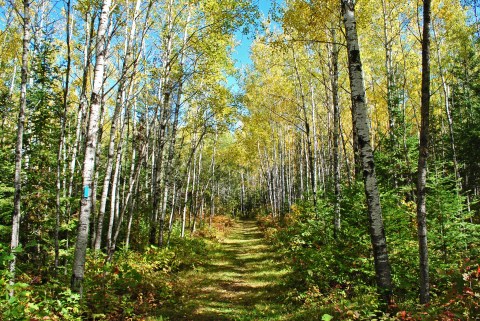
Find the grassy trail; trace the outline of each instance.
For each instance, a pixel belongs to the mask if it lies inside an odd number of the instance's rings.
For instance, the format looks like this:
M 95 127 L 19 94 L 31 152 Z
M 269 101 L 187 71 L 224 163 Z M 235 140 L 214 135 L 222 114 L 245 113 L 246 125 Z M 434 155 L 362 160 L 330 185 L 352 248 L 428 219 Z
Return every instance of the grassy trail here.
M 288 316 L 282 301 L 282 294 L 285 290 L 282 284 L 282 278 L 288 271 L 282 264 L 278 256 L 264 240 L 254 221 L 239 221 L 233 228 L 226 238 L 218 244 L 212 246 L 205 264 L 193 270 L 182 272 L 175 283 L 175 303 L 164 307 L 161 312 L 163 319 L 159 317 L 149 320 L 187 320 L 195 321 L 252 320 L 288 320 Z

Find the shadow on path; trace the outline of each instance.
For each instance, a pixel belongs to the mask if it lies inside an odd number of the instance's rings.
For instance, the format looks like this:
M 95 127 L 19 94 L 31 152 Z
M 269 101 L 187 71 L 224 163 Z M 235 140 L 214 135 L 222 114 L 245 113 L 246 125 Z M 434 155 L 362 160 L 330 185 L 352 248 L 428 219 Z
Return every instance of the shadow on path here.
M 201 267 L 191 271 L 182 272 L 175 284 L 175 302 L 163 308 L 160 314 L 165 317 L 150 320 L 183 320 L 199 321 L 246 320 L 287 320 L 286 310 L 281 301 L 281 293 L 286 292 L 282 283 L 283 276 L 289 271 L 283 266 L 277 253 L 272 250 L 270 246 L 266 244 L 254 221 L 242 221 L 237 223 L 227 238 L 213 248 L 205 264 Z

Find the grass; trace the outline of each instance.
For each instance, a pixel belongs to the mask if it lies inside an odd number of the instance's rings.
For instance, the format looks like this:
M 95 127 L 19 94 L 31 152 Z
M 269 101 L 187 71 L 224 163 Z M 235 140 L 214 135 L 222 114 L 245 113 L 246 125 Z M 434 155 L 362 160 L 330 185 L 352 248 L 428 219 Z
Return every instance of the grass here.
M 270 246 L 266 244 L 254 221 L 239 221 L 220 243 L 211 243 L 206 263 L 192 270 L 185 271 L 178 274 L 174 284 L 174 299 L 159 310 L 155 312 L 156 316 L 151 316 L 147 321 L 182 320 L 222 321 L 231 320 L 239 321 L 258 320 L 290 320 L 289 315 L 281 293 L 286 293 L 284 282 L 284 277 L 289 271 L 276 252 L 272 250 Z

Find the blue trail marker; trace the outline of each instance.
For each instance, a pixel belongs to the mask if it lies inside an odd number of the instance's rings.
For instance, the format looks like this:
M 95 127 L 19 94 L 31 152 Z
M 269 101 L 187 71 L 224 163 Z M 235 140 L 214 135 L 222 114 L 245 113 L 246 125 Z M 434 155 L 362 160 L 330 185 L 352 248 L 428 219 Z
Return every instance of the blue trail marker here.
M 87 185 L 88 186 L 84 186 L 83 192 L 83 196 L 84 198 L 88 198 L 89 196 L 89 186 Z

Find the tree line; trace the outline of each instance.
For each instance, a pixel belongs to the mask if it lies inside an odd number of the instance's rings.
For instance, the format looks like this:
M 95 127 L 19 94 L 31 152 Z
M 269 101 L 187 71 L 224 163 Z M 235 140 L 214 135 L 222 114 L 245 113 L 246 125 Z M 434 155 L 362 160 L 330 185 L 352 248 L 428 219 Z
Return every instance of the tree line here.
M 476 252 L 473 248 L 478 240 L 478 176 L 475 171 L 478 161 L 466 156 L 476 152 L 466 147 L 478 145 L 478 135 L 472 133 L 477 108 L 474 97 L 476 77 L 471 69 L 477 58 L 478 37 L 477 2 L 398 2 L 383 0 L 365 2 L 347 1 L 299 1 L 286 3 L 272 20 L 264 23 L 264 33 L 257 38 L 252 48 L 253 67 L 245 72 L 244 103 L 248 111 L 243 130 L 238 135 L 246 150 L 257 152 L 251 160 L 252 194 L 261 191 L 267 210 L 280 221 L 289 219 L 292 207 L 301 204 L 307 218 L 300 218 L 316 237 L 317 246 L 347 242 L 352 236 L 352 223 L 361 221 L 370 236 L 376 283 L 383 307 L 394 306 L 399 284 L 406 279 L 415 278 L 417 282 L 403 290 L 409 293 L 418 293 L 422 305 L 430 302 L 430 284 L 439 285 L 428 276 L 431 270 L 454 268 L 460 258 L 471 260 Z M 352 200 L 352 188 L 359 180 L 363 181 L 365 219 L 353 215 L 354 209 L 345 206 Z M 409 263 L 416 262 L 414 275 L 411 270 L 399 275 L 397 263 L 408 258 Z M 400 243 L 415 240 L 417 245 L 409 244 L 410 248 L 418 249 L 417 255 L 403 252 L 405 248 Z M 290 240 L 296 242 L 295 237 L 308 239 L 306 230 Z M 312 219 L 320 222 L 318 228 L 308 223 Z M 407 235 L 396 235 L 397 228 L 403 230 Z
M 235 45 L 234 33 L 254 20 L 257 11 L 249 1 L 103 1 L 66 1 L 60 2 L 26 0 L 22 2 L 7 2 L 2 10 L 2 93 L 1 162 L 5 172 L 1 185 L 2 201 L 2 225 L 13 228 L 2 233 L 2 243 L 11 235 L 10 286 L 14 284 L 18 259 L 31 260 L 45 273 L 52 268 L 56 273 L 72 271 L 71 284 L 73 290 L 82 293 L 87 248 L 106 252 L 110 261 L 119 241 L 127 248 L 141 249 L 149 244 L 163 246 L 168 243 L 174 226 L 179 226 L 181 236 L 208 222 L 216 212 L 229 211 L 236 206 L 238 192 L 232 184 L 240 178 L 230 174 L 235 167 L 229 164 L 228 142 L 235 119 L 234 97 L 229 89 L 228 78 L 234 75 L 232 52 Z

